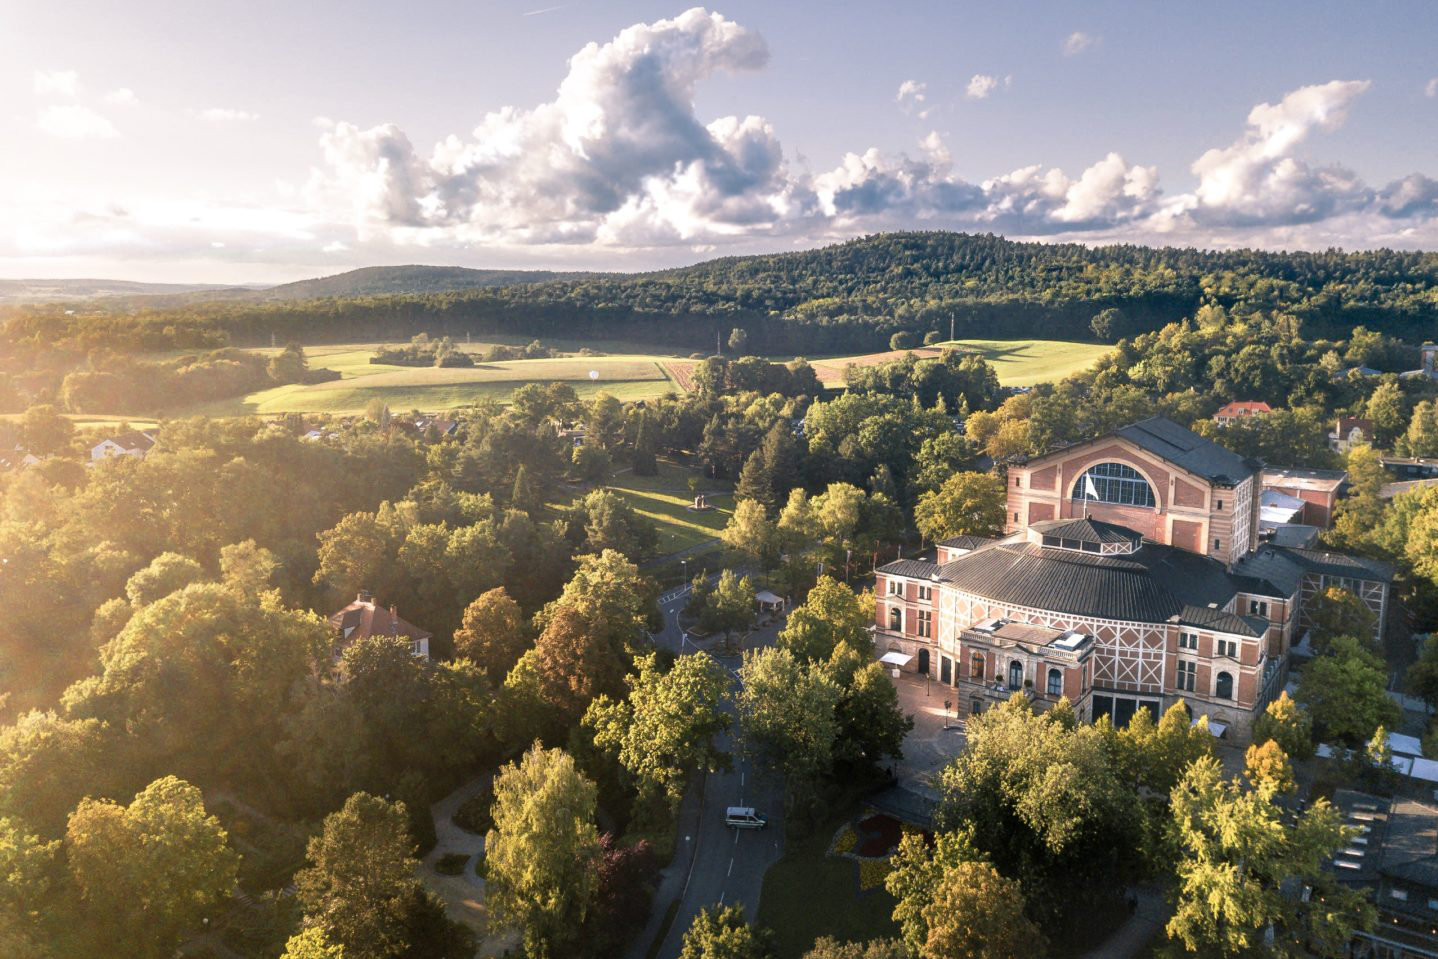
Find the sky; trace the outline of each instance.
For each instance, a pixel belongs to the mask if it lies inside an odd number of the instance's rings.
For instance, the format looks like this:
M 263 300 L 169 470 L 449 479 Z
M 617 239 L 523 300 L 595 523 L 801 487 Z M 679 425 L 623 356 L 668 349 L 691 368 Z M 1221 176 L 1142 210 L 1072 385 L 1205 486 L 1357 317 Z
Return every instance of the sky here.
M 721 2 L 709 7 L 613 0 L 346 0 L 126 0 L 0 0 L 0 278 L 93 277 L 175 282 L 272 283 L 380 264 L 424 263 L 503 268 L 643 270 L 734 254 L 802 249 L 892 229 L 953 229 L 1051 241 L 1288 249 L 1438 248 L 1438 7 L 1429 0 L 1362 5 L 1315 0 L 1264 3 L 1043 2 Z

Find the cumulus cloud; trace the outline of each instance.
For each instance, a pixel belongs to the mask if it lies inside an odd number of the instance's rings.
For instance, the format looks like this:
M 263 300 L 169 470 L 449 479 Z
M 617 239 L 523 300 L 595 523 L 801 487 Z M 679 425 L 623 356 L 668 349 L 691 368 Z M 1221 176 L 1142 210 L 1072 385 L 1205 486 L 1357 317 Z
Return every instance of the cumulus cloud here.
M 1071 56 L 1079 54 L 1089 49 L 1099 43 L 1102 38 L 1080 31 L 1075 31 L 1064 40 L 1063 51 L 1066 56 Z
M 421 156 L 401 129 L 392 124 L 365 129 L 344 122 L 328 124 L 320 138 L 326 166 L 309 183 L 311 197 L 346 196 L 361 230 L 389 227 L 439 229 L 463 239 L 505 237 L 522 242 L 584 242 L 647 243 L 764 229 L 808 202 L 788 176 L 780 145 L 770 125 L 760 117 L 722 117 L 706 123 L 693 113 L 697 84 L 719 71 L 755 70 L 768 62 L 768 47 L 759 35 L 718 14 L 695 8 L 671 19 L 629 27 L 605 44 L 590 43 L 574 56 L 554 99 L 530 110 L 508 107 L 485 116 L 468 137 L 450 136 Z
M 905 80 L 900 86 L 895 97 L 896 101 L 905 112 L 914 113 L 922 119 L 927 118 L 929 110 L 924 106 L 926 99 L 926 84 L 913 80 Z
M 132 105 L 138 102 L 133 90 L 121 87 L 110 91 L 105 94 L 103 98 L 105 102 L 118 105 Z
M 219 123 L 252 121 L 259 119 L 258 114 L 243 110 L 215 107 L 191 111 L 191 115 L 205 121 Z
M 46 107 L 39 112 L 35 125 L 44 133 L 66 139 L 102 139 L 118 137 L 120 133 L 108 119 L 87 107 L 77 104 L 65 104 Z
M 1141 236 L 1213 245 L 1258 235 L 1279 243 L 1340 228 L 1371 237 L 1401 237 L 1409 230 L 1438 231 L 1438 183 L 1418 173 L 1376 189 L 1342 166 L 1314 164 L 1299 154 L 1315 134 L 1336 129 L 1369 82 L 1337 81 L 1306 86 L 1253 108 L 1238 139 L 1203 153 L 1190 167 L 1198 182 L 1190 192 L 1165 196 L 1157 169 L 1110 151 L 1075 173 L 1039 162 L 975 182 L 959 175 L 944 137 L 932 131 L 910 150 L 855 149 L 816 173 L 787 160 L 777 131 L 759 115 L 700 118 L 694 106 L 699 85 L 718 72 L 755 70 L 765 65 L 769 53 L 761 36 L 718 14 L 696 8 L 671 19 L 628 27 L 606 43 L 591 43 L 574 55 L 554 97 L 532 108 L 506 107 L 485 115 L 467 136 L 451 135 L 424 150 L 393 122 L 365 128 L 344 121 L 318 120 L 322 161 L 299 194 L 311 209 L 348 222 L 358 242 L 544 249 L 584 243 L 603 249 L 704 250 L 774 236 L 802 243 L 866 230 L 912 226 L 1000 231 L 1014 236 L 1130 239 Z M 911 78 L 900 85 L 894 99 L 905 111 L 923 118 L 928 106 L 926 85 Z M 986 98 L 1011 80 L 979 73 L 969 83 L 968 95 Z M 1098 41 L 1080 34 L 1079 48 Z
M 1314 131 L 1331 131 L 1344 123 L 1350 104 L 1370 87 L 1369 81 L 1337 81 L 1307 86 L 1291 91 L 1277 103 L 1261 103 L 1250 110 L 1246 132 L 1230 146 L 1208 150 L 1190 168 L 1200 181 L 1194 192 L 1174 199 L 1165 216 L 1207 225 L 1249 225 L 1310 222 L 1361 208 L 1372 201 L 1372 193 L 1351 170 L 1338 166 L 1314 167 L 1295 154 L 1297 149 Z
M 1433 77 L 1428 80 L 1424 88 L 1424 93 L 1427 98 L 1438 98 L 1438 77 Z
M 72 70 L 58 70 L 40 71 L 36 70 L 33 75 L 33 87 L 35 94 L 43 96 L 60 96 L 73 97 L 79 94 L 80 88 L 78 73 Z

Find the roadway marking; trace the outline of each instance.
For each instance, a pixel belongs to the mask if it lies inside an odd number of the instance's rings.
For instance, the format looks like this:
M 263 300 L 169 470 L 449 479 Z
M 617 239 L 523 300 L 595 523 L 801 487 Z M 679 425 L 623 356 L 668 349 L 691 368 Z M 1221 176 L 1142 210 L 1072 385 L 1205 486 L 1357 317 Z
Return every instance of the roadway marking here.
M 732 875 L 732 870 L 734 863 L 734 859 L 732 856 L 726 873 L 726 877 Z

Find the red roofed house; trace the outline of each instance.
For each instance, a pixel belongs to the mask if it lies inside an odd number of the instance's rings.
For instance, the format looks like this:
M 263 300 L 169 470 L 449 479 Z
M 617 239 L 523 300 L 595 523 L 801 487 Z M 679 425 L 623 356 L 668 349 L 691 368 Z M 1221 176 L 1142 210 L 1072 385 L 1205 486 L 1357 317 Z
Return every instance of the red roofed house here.
M 1362 417 L 1342 415 L 1337 418 L 1334 429 L 1329 435 L 1329 444 L 1332 450 L 1345 454 L 1352 446 L 1370 443 L 1375 434 L 1372 420 Z
M 1230 402 L 1215 413 L 1214 420 L 1221 426 L 1226 426 L 1243 419 L 1273 412 L 1272 408 L 1265 402 L 1259 401 Z
M 370 636 L 397 636 L 408 639 L 413 656 L 429 659 L 429 642 L 433 635 L 398 617 L 394 605 L 387 609 L 377 603 L 369 590 L 360 590 L 355 601 L 329 617 L 329 621 L 339 634 L 335 649 L 337 657 L 348 645 Z

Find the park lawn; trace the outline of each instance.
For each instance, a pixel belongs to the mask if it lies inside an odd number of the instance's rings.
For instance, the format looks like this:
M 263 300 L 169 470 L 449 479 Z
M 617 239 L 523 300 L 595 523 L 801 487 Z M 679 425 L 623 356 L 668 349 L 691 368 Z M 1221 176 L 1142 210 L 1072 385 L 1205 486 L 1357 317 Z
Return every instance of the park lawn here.
M 650 357 L 622 356 L 559 358 L 482 363 L 472 368 L 411 367 L 368 363 L 373 350 L 351 348 L 312 356 L 312 367 L 337 370 L 343 378 L 314 384 L 295 384 L 254 392 L 243 397 L 202 404 L 184 412 L 213 416 L 300 413 L 358 414 L 377 398 L 396 411 L 412 410 L 438 411 L 468 406 L 488 397 L 506 403 L 516 388 L 532 382 L 567 382 L 583 400 L 605 391 L 624 401 L 655 398 L 676 389 L 660 364 Z
M 953 346 L 977 353 L 994 366 L 1002 386 L 1030 386 L 1040 383 L 1056 381 L 1090 368 L 1099 358 L 1112 350 L 1112 346 L 1090 343 L 1034 339 L 1026 340 L 986 340 L 969 339 L 942 342 L 913 350 L 922 357 L 924 352 Z M 840 387 L 844 385 L 843 372 L 848 360 L 868 363 L 885 354 L 866 354 L 862 356 L 810 358 L 826 387 Z
M 700 487 L 715 509 L 699 513 L 688 508 L 693 503 L 693 495 L 689 492 L 688 479 L 694 472 L 671 462 L 660 461 L 658 475 L 650 477 L 636 475 L 629 469 L 613 477 L 607 486 L 640 514 L 655 522 L 659 532 L 658 553 L 668 554 L 697 547 L 704 543 L 715 542 L 728 522 L 734 507 L 733 493 L 706 478 Z
M 826 855 L 828 846 L 838 828 L 854 816 L 852 807 L 828 820 L 806 839 L 789 843 L 782 859 L 768 870 L 764 878 L 757 921 L 774 932 L 776 943 L 776 959 L 800 959 L 819 936 L 829 935 L 841 941 L 860 941 L 896 937 L 900 930 L 891 917 L 896 901 L 883 887 L 861 892 L 858 886 L 859 865 L 855 861 Z

